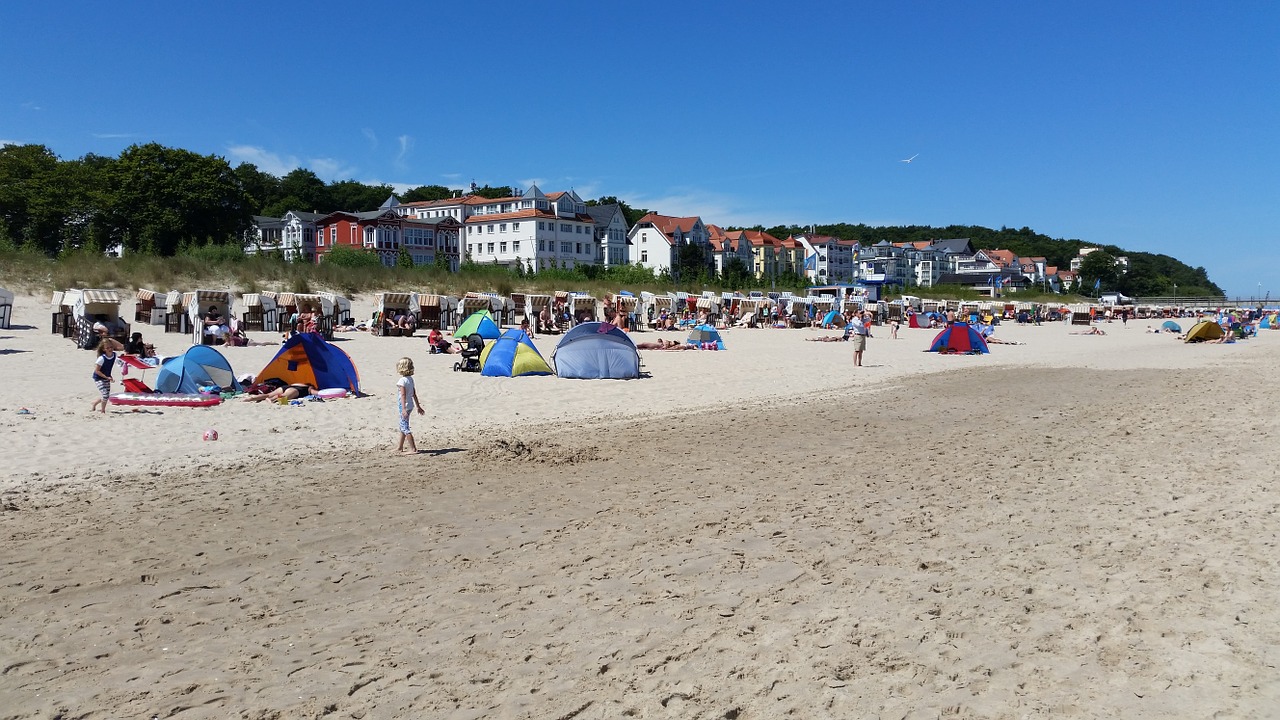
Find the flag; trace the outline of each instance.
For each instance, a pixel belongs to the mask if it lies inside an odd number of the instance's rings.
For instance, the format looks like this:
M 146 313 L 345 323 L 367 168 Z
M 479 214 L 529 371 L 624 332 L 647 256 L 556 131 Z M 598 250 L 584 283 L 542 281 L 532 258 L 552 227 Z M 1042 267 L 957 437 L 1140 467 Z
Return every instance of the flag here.
M 1100 289 L 1100 278 L 1096 278 L 1095 280 L 1094 289 L 1096 290 Z
M 995 288 L 998 290 L 1002 289 L 1004 283 L 1004 279 L 1001 275 L 1001 277 L 996 277 L 995 282 Z
M 804 262 L 804 266 L 806 270 L 816 270 L 817 260 L 817 254 L 811 254 L 806 258 Z

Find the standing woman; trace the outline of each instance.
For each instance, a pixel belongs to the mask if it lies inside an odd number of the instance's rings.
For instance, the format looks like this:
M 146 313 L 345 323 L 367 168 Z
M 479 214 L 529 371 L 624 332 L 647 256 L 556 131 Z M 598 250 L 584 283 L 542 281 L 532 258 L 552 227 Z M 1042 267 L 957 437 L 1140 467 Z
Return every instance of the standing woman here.
M 116 358 L 116 351 L 121 348 L 116 341 L 106 336 L 106 330 L 100 332 L 101 338 L 97 348 L 97 355 L 92 375 L 94 381 L 100 394 L 100 398 L 94 401 L 91 407 L 91 412 L 99 410 L 99 404 L 101 408 L 100 413 L 106 413 L 113 380 L 112 375 Z

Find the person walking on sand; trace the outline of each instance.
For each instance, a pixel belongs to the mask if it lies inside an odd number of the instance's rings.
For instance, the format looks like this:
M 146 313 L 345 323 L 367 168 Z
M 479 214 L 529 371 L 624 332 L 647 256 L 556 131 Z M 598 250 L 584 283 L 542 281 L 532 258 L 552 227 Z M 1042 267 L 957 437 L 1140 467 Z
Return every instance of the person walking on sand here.
M 416 443 L 410 428 L 410 417 L 415 407 L 419 415 L 424 415 L 425 411 L 418 398 L 413 377 L 414 371 L 413 361 L 407 357 L 402 357 L 397 363 L 397 370 L 401 377 L 397 382 L 399 421 L 399 443 L 398 450 L 401 454 L 410 455 L 418 454 Z M 405 449 L 407 440 L 408 450 Z
M 117 356 L 118 342 L 106 336 L 105 330 L 100 333 L 101 337 L 97 349 L 97 355 L 92 375 L 94 381 L 100 394 L 100 398 L 94 401 L 91 407 L 91 412 L 98 411 L 101 405 L 100 413 L 106 413 L 113 380 L 112 373 Z

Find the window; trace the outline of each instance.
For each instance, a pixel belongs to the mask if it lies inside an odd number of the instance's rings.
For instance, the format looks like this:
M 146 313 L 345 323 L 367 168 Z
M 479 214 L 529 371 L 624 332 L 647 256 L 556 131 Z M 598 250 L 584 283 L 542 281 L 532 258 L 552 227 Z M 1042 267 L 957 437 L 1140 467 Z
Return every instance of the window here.
M 520 223 L 518 222 L 513 222 L 512 225 L 512 232 L 518 232 L 519 230 Z
M 582 252 L 582 243 L 576 243 L 575 246 L 576 244 L 575 254 L 581 254 Z
M 513 253 L 520 253 L 520 242 L 515 240 L 512 244 L 512 249 Z
M 491 255 L 495 253 L 494 252 L 495 247 L 493 242 L 489 242 L 487 245 L 487 253 Z
M 581 226 L 575 226 L 575 231 L 580 235 L 583 231 L 583 227 Z
M 337 226 L 335 225 L 330 227 L 330 240 L 331 244 L 336 244 L 337 238 Z
M 487 233 L 492 234 L 494 231 L 494 226 L 493 224 L 489 224 L 488 226 L 487 224 Z
M 643 263 L 648 263 L 648 255 L 647 250 L 641 250 L 641 257 L 640 261 Z
M 561 242 L 561 248 L 560 246 L 561 253 L 566 254 L 571 254 L 572 243 L 568 242 Z
M 503 223 L 499 224 L 499 231 L 500 233 L 504 233 L 507 231 L 507 227 L 506 223 Z
M 500 245 L 500 252 L 504 254 L 507 252 L 507 243 L 505 242 L 501 242 Z
M 543 221 L 539 221 L 537 224 L 538 228 L 538 230 L 543 230 L 545 229 Z
M 565 223 L 560 223 L 560 231 L 563 232 L 568 233 L 572 232 L 572 228 L 569 224 Z
M 539 239 L 538 244 L 538 249 L 540 252 L 545 251 L 545 242 L 543 239 Z
M 469 243 L 467 247 L 468 247 L 468 254 L 473 256 L 476 252 L 476 245 L 473 243 Z

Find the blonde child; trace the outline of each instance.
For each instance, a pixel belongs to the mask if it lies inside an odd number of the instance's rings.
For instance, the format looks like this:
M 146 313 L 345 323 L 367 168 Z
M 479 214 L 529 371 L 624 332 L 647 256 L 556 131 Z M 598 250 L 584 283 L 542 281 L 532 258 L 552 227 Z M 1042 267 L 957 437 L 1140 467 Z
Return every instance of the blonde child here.
M 100 398 L 94 401 L 91 407 L 91 412 L 98 411 L 100 406 L 100 412 L 106 414 L 113 380 L 112 374 L 116 357 L 116 351 L 119 344 L 114 340 L 105 336 L 105 331 L 103 331 L 97 349 L 97 355 L 92 375 L 94 381 L 100 394 Z
M 397 363 L 397 370 L 401 377 L 397 382 L 399 421 L 399 444 L 398 451 L 402 454 L 410 455 L 419 453 L 410 428 L 410 417 L 415 407 L 419 415 L 424 415 L 425 411 L 418 398 L 413 377 L 414 371 L 413 361 L 407 357 L 403 357 Z M 405 450 L 406 440 L 410 449 Z

